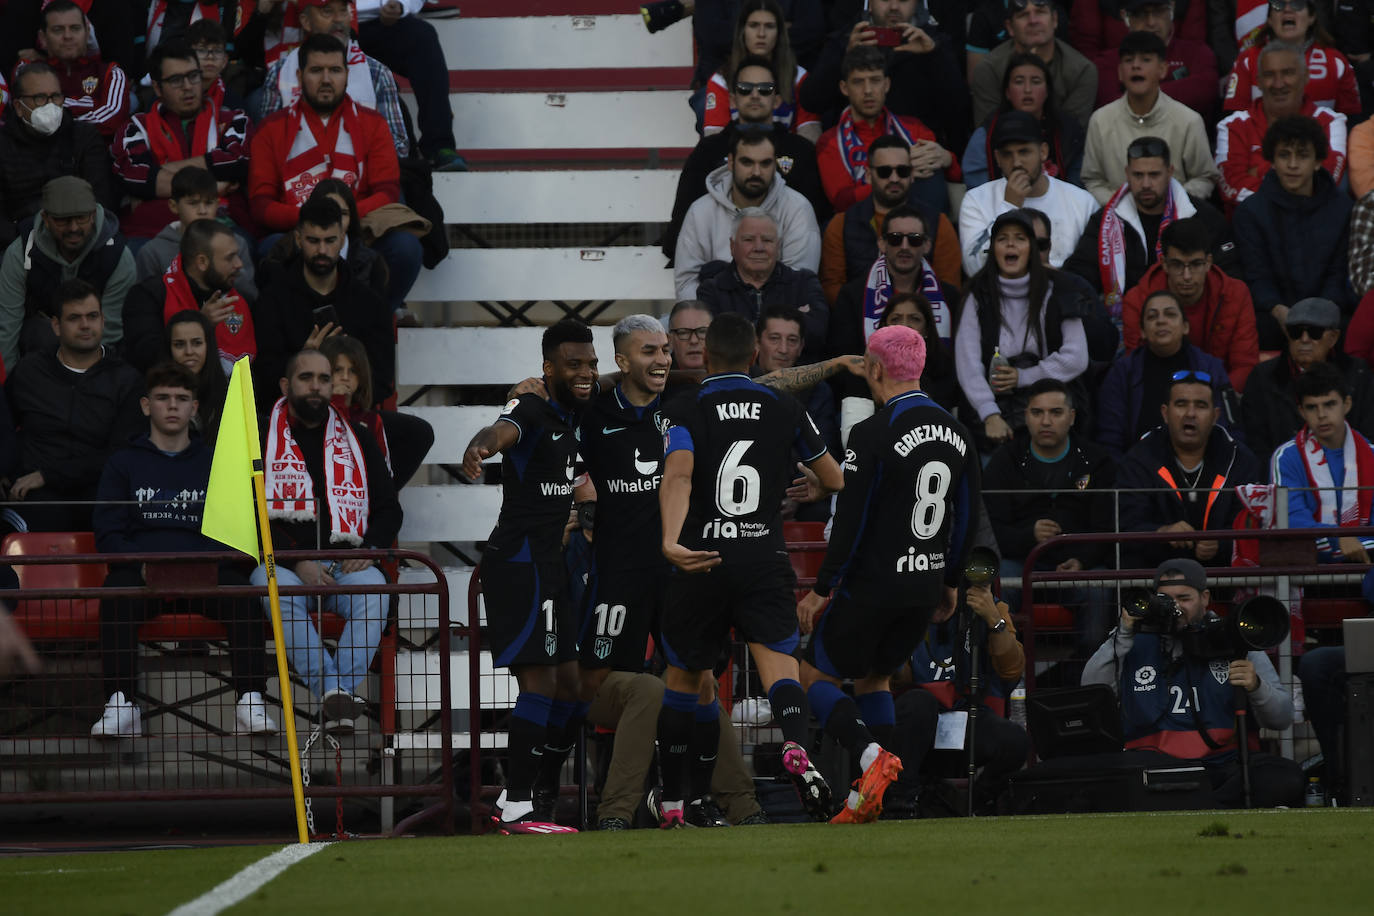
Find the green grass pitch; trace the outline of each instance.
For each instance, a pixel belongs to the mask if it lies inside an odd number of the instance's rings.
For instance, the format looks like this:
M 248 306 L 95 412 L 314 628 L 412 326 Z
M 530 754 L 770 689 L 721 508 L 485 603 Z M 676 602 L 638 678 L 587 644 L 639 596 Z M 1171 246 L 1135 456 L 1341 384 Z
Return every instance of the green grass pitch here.
M 925 820 L 858 826 L 784 825 L 705 831 L 636 831 L 563 837 L 499 836 L 353 841 L 333 845 L 288 870 L 228 913 L 594 913 L 610 916 L 668 913 L 855 913 L 1134 914 L 1318 914 L 1374 912 L 1374 810 L 1314 810 Z M 198 896 L 277 847 L 231 847 L 0 859 L 0 907 L 17 916 L 163 913 Z

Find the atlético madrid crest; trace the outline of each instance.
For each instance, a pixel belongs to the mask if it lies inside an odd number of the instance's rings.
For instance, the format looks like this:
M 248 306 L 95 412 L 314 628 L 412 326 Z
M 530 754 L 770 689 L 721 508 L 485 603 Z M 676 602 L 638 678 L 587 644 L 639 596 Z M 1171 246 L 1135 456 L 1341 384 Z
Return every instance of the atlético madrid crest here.
M 607 637 L 598 637 L 595 642 L 593 649 L 595 656 L 599 659 L 603 660 L 607 658 L 611 652 L 612 648 L 612 640 Z
M 546 653 L 551 657 L 555 655 L 557 651 L 558 638 L 556 633 L 546 633 L 545 643 Z

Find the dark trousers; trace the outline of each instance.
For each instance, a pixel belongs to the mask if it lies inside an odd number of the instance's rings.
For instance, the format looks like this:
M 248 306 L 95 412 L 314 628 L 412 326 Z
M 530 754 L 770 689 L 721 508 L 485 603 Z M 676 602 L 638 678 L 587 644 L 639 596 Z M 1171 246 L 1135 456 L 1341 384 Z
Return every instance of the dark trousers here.
M 100 637 L 102 665 L 106 697 L 120 690 L 132 701 L 136 684 L 138 633 L 139 626 L 148 619 L 164 613 L 198 613 L 224 623 L 228 634 L 231 681 L 236 697 L 251 691 L 263 692 L 266 688 L 266 636 L 261 611 L 256 600 L 249 598 L 226 600 L 203 599 L 147 600 L 135 598 L 111 598 L 100 601 Z M 104 583 L 105 587 L 138 587 L 144 584 L 141 568 L 121 564 L 111 569 Z M 222 586 L 246 586 L 250 584 L 247 577 L 233 567 L 220 565 L 217 582 Z
M 413 15 L 407 15 L 388 27 L 377 20 L 360 23 L 358 30 L 360 47 L 365 52 L 408 80 L 414 90 L 418 111 L 419 147 L 426 158 L 431 158 L 441 149 L 456 146 L 452 125 L 453 118 L 449 92 L 449 70 L 434 27 L 428 22 Z
M 920 787 L 923 768 L 929 774 L 938 767 L 942 774 L 946 763 L 957 773 L 967 773 L 967 750 L 933 753 L 938 717 L 943 708 L 934 695 L 925 689 L 915 688 L 903 693 L 895 702 L 896 721 L 890 750 L 902 760 L 903 770 L 894 787 L 902 797 L 915 798 Z M 975 762 L 983 769 L 983 780 L 995 781 L 1024 766 L 1028 753 L 1028 739 L 1024 729 L 983 705 L 973 725 Z
M 91 501 L 95 498 L 95 488 L 76 490 L 57 490 L 50 486 L 44 486 L 29 492 L 23 502 L 12 506 L 24 520 L 30 531 L 50 532 L 83 531 L 91 529 L 92 509 Z
M 1344 789 L 1344 758 L 1342 736 L 1347 714 L 1345 653 L 1342 647 L 1324 647 L 1307 652 L 1302 658 L 1298 668 L 1298 676 L 1302 684 L 1306 711 L 1322 750 L 1327 773 L 1328 789 L 1333 795 Z

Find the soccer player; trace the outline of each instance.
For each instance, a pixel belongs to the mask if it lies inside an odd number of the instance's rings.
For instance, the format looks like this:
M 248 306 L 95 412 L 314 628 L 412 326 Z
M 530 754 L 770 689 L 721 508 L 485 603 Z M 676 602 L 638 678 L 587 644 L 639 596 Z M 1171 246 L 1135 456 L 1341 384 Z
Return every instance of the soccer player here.
M 488 634 L 495 665 L 509 667 L 521 688 L 510 720 L 508 782 L 498 802 L 497 828 L 504 833 L 576 832 L 536 819 L 532 795 L 544 746 L 559 744 L 577 695 L 576 612 L 569 599 L 561 544 L 573 493 L 574 465 L 578 450 L 578 415 L 592 399 L 597 385 L 597 360 L 589 327 L 569 318 L 549 327 L 542 338 L 543 376 L 550 398 L 525 393 L 507 403 L 497 421 L 476 434 L 464 454 L 463 472 L 474 479 L 480 474 L 483 459 L 502 453 L 503 503 L 497 523 L 481 561 L 481 582 L 488 609 Z
M 965 556 L 972 544 L 977 511 L 979 460 L 968 431 L 918 387 L 927 354 L 923 337 L 911 328 L 891 326 L 877 330 L 868 340 L 865 378 L 874 397 L 882 406 L 875 415 L 851 428 L 844 465 L 845 485 L 837 503 L 830 542 L 814 588 L 796 607 L 800 628 L 813 634 L 800 667 L 810 703 L 822 725 L 856 757 L 860 774 L 834 823 L 860 823 L 875 820 L 881 811 L 883 793 L 901 770 L 901 760 L 882 747 L 895 721 L 889 677 L 906 662 L 926 632 L 935 609 L 953 607 Z M 854 678 L 855 698 L 848 698 L 839 687 L 843 678 Z
M 661 642 L 668 664 L 664 702 L 659 721 L 659 747 L 663 781 L 661 827 L 684 826 L 684 802 L 700 800 L 708 790 L 717 737 L 717 701 L 698 703 L 702 674 L 713 667 L 732 627 L 746 639 L 784 736 L 783 763 L 812 818 L 829 816 L 830 790 L 805 753 L 809 715 L 792 653 L 799 639 L 791 612 L 795 579 L 783 542 L 780 505 L 792 475 L 786 473 L 794 447 L 813 474 L 810 485 L 818 497 L 841 489 L 843 476 L 810 418 L 795 399 L 755 383 L 746 374 L 758 355 L 754 327 L 742 316 L 727 312 L 714 319 L 706 338 L 708 376 L 697 391 L 668 405 L 660 497 L 663 554 L 676 569 L 669 584 Z M 690 794 L 684 778 L 688 757 L 692 759 Z

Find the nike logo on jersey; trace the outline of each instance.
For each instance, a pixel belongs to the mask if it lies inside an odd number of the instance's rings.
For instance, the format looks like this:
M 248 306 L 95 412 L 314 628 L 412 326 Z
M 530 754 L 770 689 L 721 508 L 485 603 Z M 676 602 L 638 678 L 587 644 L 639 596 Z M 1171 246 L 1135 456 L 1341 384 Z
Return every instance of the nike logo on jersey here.
M 649 476 L 657 473 L 659 468 L 659 464 L 658 460 L 641 460 L 640 451 L 636 448 L 634 454 L 634 465 L 637 472 L 645 476 Z
M 551 434 L 550 438 L 553 441 L 557 441 L 563 437 L 564 433 Z
M 605 435 L 611 435 L 624 430 L 628 427 L 616 427 L 618 428 L 603 427 L 602 434 Z

